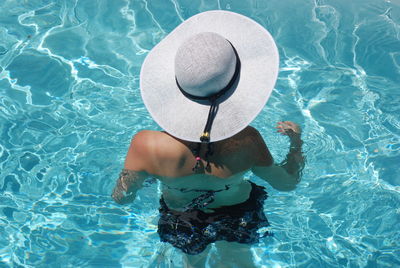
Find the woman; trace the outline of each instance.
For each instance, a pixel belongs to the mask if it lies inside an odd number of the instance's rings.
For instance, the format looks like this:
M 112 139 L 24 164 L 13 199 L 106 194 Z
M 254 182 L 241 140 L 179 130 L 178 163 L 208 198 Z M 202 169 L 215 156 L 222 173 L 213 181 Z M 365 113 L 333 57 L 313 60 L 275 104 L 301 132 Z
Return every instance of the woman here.
M 277 78 L 279 58 L 277 49 L 271 36 L 264 28 L 249 18 L 228 11 L 208 11 L 192 17 L 181 24 L 155 47 L 147 56 L 141 70 L 141 89 L 143 101 L 153 118 L 165 131 L 141 131 L 133 137 L 127 156 L 124 169 L 118 180 L 112 196 L 120 204 L 132 202 L 143 181 L 150 176 L 159 179 L 162 185 L 162 196 L 160 202 L 160 216 L 158 232 L 162 241 L 167 242 L 186 253 L 186 263 L 190 266 L 204 266 L 210 245 L 215 242 L 221 261 L 229 267 L 228 260 L 242 267 L 249 267 L 253 262 L 248 246 L 260 238 L 259 229 L 269 225 L 262 208 L 267 195 L 263 187 L 258 186 L 243 177 L 248 170 L 265 180 L 274 188 L 285 191 L 294 189 L 299 180 L 304 161 L 301 151 L 302 142 L 300 127 L 291 121 L 279 122 L 277 126 L 279 132 L 290 137 L 290 150 L 283 165 L 275 165 L 272 156 L 258 131 L 249 125 L 268 100 Z

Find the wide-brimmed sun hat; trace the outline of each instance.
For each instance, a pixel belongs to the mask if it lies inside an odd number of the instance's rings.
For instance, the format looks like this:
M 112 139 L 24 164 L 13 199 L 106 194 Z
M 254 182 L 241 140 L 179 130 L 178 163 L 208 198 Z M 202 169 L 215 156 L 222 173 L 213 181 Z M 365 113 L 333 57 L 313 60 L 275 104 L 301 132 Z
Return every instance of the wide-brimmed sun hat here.
M 144 103 L 150 114 L 159 126 L 171 135 L 183 140 L 195 142 L 203 141 L 208 142 L 214 142 L 231 137 L 249 125 L 263 108 L 271 94 L 277 78 L 279 66 L 279 57 L 277 48 L 273 39 L 267 30 L 250 18 L 233 12 L 216 10 L 204 12 L 196 15 L 183 22 L 154 47 L 147 56 L 141 68 L 140 81 L 141 92 Z

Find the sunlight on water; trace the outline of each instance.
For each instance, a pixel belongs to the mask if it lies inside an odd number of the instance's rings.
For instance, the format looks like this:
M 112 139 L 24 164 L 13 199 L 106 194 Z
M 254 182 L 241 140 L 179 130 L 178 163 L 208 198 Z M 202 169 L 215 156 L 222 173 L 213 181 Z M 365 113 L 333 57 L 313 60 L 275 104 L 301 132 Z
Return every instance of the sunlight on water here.
M 182 267 L 181 252 L 159 241 L 157 230 L 159 192 L 156 184 L 150 182 L 140 193 L 134 204 L 124 207 L 114 204 L 110 197 L 111 190 L 121 168 L 132 135 L 140 129 L 160 129 L 149 116 L 141 100 L 138 87 L 140 67 L 149 50 L 185 19 L 199 12 L 214 9 L 231 10 L 251 17 L 269 30 L 276 41 L 280 52 L 280 73 L 276 87 L 265 109 L 252 124 L 260 130 L 277 162 L 284 160 L 288 147 L 288 141 L 274 132 L 275 123 L 282 120 L 296 121 L 303 126 L 307 163 L 302 182 L 294 192 L 278 193 L 256 177 L 250 177 L 257 182 L 268 187 L 270 197 L 264 205 L 274 236 L 266 238 L 252 248 L 258 267 L 387 267 L 400 266 L 400 233 L 396 227 L 400 221 L 400 176 L 398 172 L 400 157 L 400 1 L 360 1 L 312 0 L 288 1 L 237 1 L 129 0 L 24 1 L 6 0 L 0 2 L 0 116 L 0 266 L 52 267 L 57 265 L 80 267 L 104 266 L 111 267 Z

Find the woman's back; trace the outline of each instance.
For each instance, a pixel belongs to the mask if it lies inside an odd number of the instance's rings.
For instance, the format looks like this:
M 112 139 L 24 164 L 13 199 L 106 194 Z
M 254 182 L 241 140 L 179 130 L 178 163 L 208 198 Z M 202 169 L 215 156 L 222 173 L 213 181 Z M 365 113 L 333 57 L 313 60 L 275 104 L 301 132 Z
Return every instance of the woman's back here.
M 258 162 L 260 157 L 260 149 L 268 152 L 264 143 L 260 138 L 257 130 L 252 127 L 248 127 L 229 139 L 213 143 L 210 148 L 205 144 L 201 144 L 199 155 L 201 159 L 199 168 L 196 172 L 192 171 L 197 162 L 193 152 L 197 149 L 199 144 L 180 140 L 164 132 L 152 131 L 143 131 L 137 134 L 133 140 L 131 147 L 135 147 L 135 151 L 141 150 L 148 160 L 141 158 L 146 162 L 145 167 L 141 166 L 149 175 L 158 179 L 162 182 L 163 196 L 168 206 L 177 209 L 185 206 L 194 199 L 206 193 L 213 193 L 213 201 L 206 207 L 210 208 L 235 204 L 243 202 L 248 198 L 251 188 L 249 184 L 244 178 L 244 174 Z M 136 158 L 128 153 L 125 165 L 126 169 L 137 170 L 139 163 L 132 162 Z M 272 164 L 272 157 L 264 152 L 264 159 Z M 211 149 L 212 153 L 206 158 L 206 151 Z M 206 167 L 209 161 L 209 168 Z

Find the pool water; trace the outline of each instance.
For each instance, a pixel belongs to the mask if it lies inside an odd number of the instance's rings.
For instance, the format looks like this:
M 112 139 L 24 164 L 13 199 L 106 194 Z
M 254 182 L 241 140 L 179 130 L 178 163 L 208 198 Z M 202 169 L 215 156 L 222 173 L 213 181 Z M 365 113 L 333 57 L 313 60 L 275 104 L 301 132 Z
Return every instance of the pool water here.
M 307 161 L 302 181 L 294 192 L 278 192 L 250 173 L 248 177 L 259 184 L 267 186 L 270 198 L 265 202 L 265 211 L 271 224 L 270 230 L 275 235 L 263 239 L 252 249 L 257 267 L 400 267 L 400 103 L 400 0 L 356 0 L 350 1 L 328 0 L 221 0 L 217 1 L 161 0 L 74 0 L 68 1 L 32 0 L 26 1 L 2 0 L 0 7 L 0 267 L 182 267 L 182 254 L 171 246 L 160 242 L 157 233 L 159 185 L 152 180 L 148 181 L 132 205 L 120 206 L 111 201 L 110 194 L 121 168 L 132 135 L 142 129 L 160 129 L 149 116 L 141 100 L 139 90 L 139 75 L 140 67 L 148 51 L 184 19 L 203 11 L 215 9 L 231 10 L 251 17 L 269 30 L 276 41 L 280 52 L 280 74 L 274 91 L 263 111 L 252 124 L 260 130 L 277 162 L 282 161 L 288 149 L 288 139 L 275 133 L 275 122 L 292 119 L 303 127 Z M 212 252 L 209 263 L 211 268 L 216 254 Z

